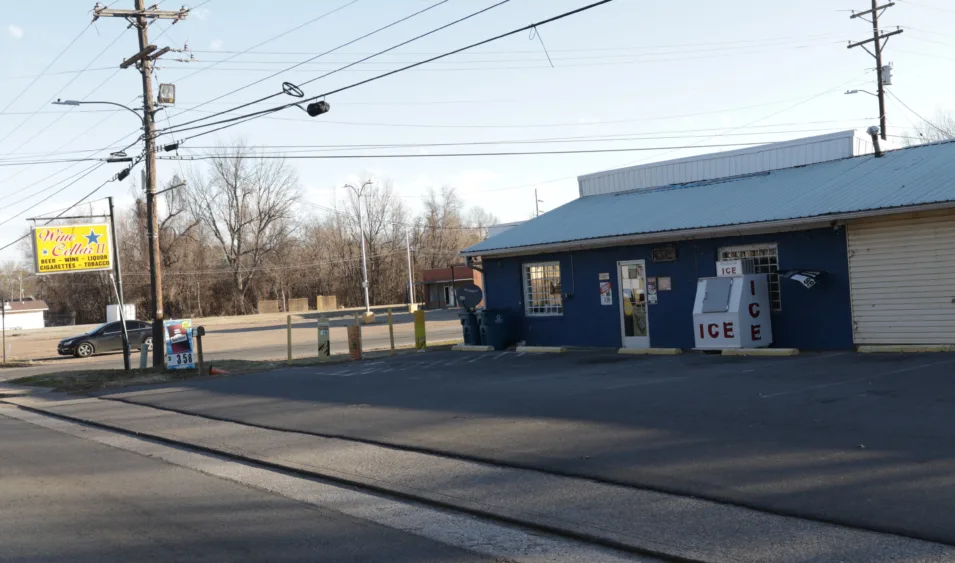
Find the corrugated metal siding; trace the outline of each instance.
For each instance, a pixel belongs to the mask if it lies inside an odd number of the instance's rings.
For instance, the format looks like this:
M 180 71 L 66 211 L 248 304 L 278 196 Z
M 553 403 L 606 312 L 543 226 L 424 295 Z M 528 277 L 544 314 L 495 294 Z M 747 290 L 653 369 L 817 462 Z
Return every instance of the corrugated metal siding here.
M 955 211 L 911 214 L 853 222 L 847 226 L 854 340 L 855 344 L 955 344 L 955 227 Z
M 755 176 L 668 188 L 644 190 L 580 198 L 465 250 L 469 253 L 620 236 L 659 233 L 678 230 L 753 224 L 781 220 L 825 217 L 830 215 L 955 201 L 955 141 L 886 152 L 884 157 L 864 156 L 769 172 Z
M 578 178 L 580 196 L 582 197 L 731 177 L 812 164 L 873 153 L 871 142 L 858 136 L 852 131 L 838 133 L 757 147 L 678 159 L 586 175 Z

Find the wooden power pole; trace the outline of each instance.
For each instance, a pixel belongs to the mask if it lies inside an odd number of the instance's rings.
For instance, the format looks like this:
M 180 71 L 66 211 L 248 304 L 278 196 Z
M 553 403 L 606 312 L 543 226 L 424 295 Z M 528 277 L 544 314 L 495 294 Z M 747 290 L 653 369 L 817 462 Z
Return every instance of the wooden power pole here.
M 164 365 L 165 348 L 163 323 L 164 319 L 161 264 L 161 258 L 156 200 L 156 148 L 154 115 L 155 117 L 154 98 L 152 88 L 152 62 L 170 49 L 166 48 L 157 51 L 157 47 L 148 43 L 148 25 L 154 19 L 169 19 L 175 22 L 185 18 L 189 12 L 186 8 L 176 11 L 146 9 L 144 0 L 135 0 L 135 10 L 116 10 L 105 8 L 98 4 L 94 8 L 94 19 L 101 17 L 120 17 L 126 19 L 137 31 L 140 51 L 120 64 L 120 68 L 126 68 L 135 65 L 141 73 L 144 104 L 144 140 L 145 144 L 147 233 L 149 252 L 153 324 L 152 328 L 153 346 L 153 367 L 160 367 Z
M 875 58 L 878 89 L 877 94 L 879 103 L 881 138 L 887 140 L 887 124 L 885 104 L 885 80 L 888 70 L 882 63 L 882 51 L 889 37 L 903 33 L 902 28 L 888 33 L 880 33 L 878 17 L 887 9 L 895 5 L 893 1 L 879 7 L 878 0 L 871 0 L 871 9 L 861 12 L 853 12 L 849 19 L 859 18 L 872 23 L 873 37 L 863 41 L 849 44 L 847 48 L 861 47 Z M 873 42 L 873 49 L 871 52 L 865 45 Z M 868 14 L 871 20 L 865 18 Z

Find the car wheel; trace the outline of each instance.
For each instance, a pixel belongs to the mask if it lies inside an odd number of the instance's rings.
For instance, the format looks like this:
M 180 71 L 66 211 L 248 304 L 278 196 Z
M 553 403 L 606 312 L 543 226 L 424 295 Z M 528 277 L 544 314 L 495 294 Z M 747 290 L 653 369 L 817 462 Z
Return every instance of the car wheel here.
M 95 350 L 92 344 L 88 342 L 83 342 L 76 346 L 76 357 L 84 358 L 92 356 Z
M 143 344 L 147 345 L 147 350 L 151 352 L 153 349 L 153 339 L 152 337 L 148 337 L 144 339 Z

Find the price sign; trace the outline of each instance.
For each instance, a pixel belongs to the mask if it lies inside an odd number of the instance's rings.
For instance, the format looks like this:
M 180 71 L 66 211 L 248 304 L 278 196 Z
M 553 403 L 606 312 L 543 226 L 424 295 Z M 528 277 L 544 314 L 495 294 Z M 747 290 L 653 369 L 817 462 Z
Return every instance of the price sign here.
M 166 369 L 194 369 L 195 363 L 193 349 L 193 333 L 191 320 L 168 320 L 164 322 L 166 353 Z

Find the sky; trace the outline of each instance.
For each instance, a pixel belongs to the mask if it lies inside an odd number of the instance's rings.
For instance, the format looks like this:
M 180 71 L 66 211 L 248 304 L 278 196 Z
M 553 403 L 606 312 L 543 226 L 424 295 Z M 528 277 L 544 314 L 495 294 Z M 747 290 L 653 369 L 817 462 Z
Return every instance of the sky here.
M 359 158 L 289 160 L 299 177 L 304 201 L 330 208 L 347 197 L 342 185 L 366 177 L 392 182 L 398 200 L 416 212 L 429 188 L 454 187 L 468 205 L 481 206 L 505 222 L 529 219 L 535 212 L 535 189 L 541 213 L 577 198 L 577 175 L 631 165 L 878 124 L 877 99 L 864 93 L 845 95 L 848 89 L 875 90 L 874 60 L 863 49 L 846 49 L 847 42 L 871 38 L 871 25 L 849 15 L 869 7 L 867 0 L 725 0 L 616 0 L 585 12 L 416 68 L 324 97 L 331 112 L 314 118 L 295 107 L 193 139 L 186 138 L 205 129 L 163 135 L 159 144 L 181 141 L 180 156 L 206 155 L 216 146 L 243 142 L 265 153 L 351 155 Z M 95 163 L 48 160 L 105 156 L 137 140 L 139 124 L 131 113 L 104 105 L 58 106 L 49 102 L 61 98 L 142 106 L 140 74 L 134 69 L 119 70 L 119 62 L 138 51 L 136 33 L 120 18 L 102 18 L 91 25 L 93 2 L 45 0 L 9 4 L 0 17 L 0 248 L 23 234 L 30 218 L 66 208 L 118 172 L 123 164 L 107 164 L 65 187 Z M 399 24 L 240 91 L 212 100 L 435 4 L 441 0 L 258 0 L 193 0 L 190 16 L 174 25 L 159 20 L 149 28 L 152 44 L 175 49 L 161 57 L 153 82 L 176 84 L 177 102 L 156 113 L 157 127 L 167 128 L 279 92 L 283 81 L 299 84 L 500 2 L 496 0 L 449 0 Z M 912 135 L 914 125 L 955 108 L 949 92 L 955 87 L 955 43 L 948 32 L 955 21 L 955 6 L 944 0 L 899 0 L 880 19 L 884 30 L 905 29 L 886 44 L 885 60 L 895 66 L 887 109 L 889 135 Z M 365 62 L 302 86 L 305 96 L 316 96 L 589 4 L 589 0 L 514 0 Z M 129 204 L 138 185 L 139 170 L 126 181 L 107 183 L 89 199 L 115 196 L 119 205 Z M 158 166 L 160 184 L 206 162 L 161 160 Z M 614 152 L 538 155 L 432 156 L 438 154 L 610 150 Z M 245 109 L 251 111 L 295 101 L 283 94 Z M 0 261 L 20 257 L 15 247 L 0 251 Z M 112 8 L 133 8 L 133 0 L 117 0 Z M 181 4 L 166 0 L 158 8 L 177 10 Z M 142 144 L 134 144 L 127 153 L 139 154 Z M 324 213 L 310 204 L 306 212 Z

